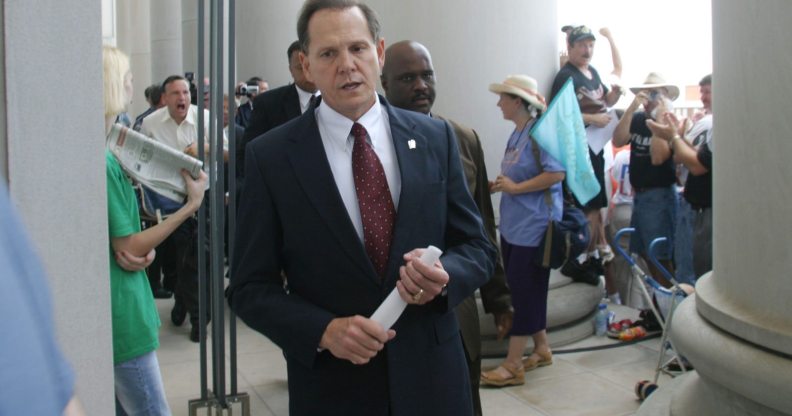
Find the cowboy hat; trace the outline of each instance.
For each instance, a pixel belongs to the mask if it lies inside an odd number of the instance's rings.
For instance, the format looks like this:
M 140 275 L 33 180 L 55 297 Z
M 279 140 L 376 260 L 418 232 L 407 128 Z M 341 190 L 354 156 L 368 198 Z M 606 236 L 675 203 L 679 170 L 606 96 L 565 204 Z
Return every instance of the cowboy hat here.
M 504 93 L 512 94 L 518 96 L 526 101 L 531 105 L 536 108 L 543 111 L 546 109 L 546 104 L 545 99 L 537 90 L 537 83 L 535 79 L 525 75 L 509 75 L 503 83 L 494 83 L 489 86 L 490 91 L 497 94 Z
M 664 88 L 668 93 L 668 98 L 674 101 L 679 95 L 679 90 L 677 86 L 668 83 L 658 74 L 651 71 L 642 85 L 631 87 L 630 90 L 634 94 L 638 94 L 641 90 Z

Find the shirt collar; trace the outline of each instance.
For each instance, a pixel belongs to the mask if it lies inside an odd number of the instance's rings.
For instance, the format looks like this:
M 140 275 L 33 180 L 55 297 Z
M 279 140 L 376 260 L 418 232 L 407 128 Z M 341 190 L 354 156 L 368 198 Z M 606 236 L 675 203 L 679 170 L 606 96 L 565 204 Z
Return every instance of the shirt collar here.
M 346 148 L 352 142 L 350 133 L 354 122 L 323 103 L 316 109 L 317 122 L 326 128 L 331 137 L 327 138 L 332 144 Z M 383 115 L 383 109 L 379 101 L 379 97 L 375 94 L 375 104 L 363 115 L 356 122 L 362 125 L 369 133 L 369 139 L 372 143 L 376 138 L 376 132 L 381 130 L 377 127 L 384 122 Z
M 294 87 L 295 87 L 298 94 L 298 99 L 303 113 L 306 110 L 310 104 L 310 100 L 312 96 L 316 95 L 317 96 L 321 95 L 321 93 L 318 89 L 315 93 L 311 93 L 302 89 L 294 83 Z
M 183 122 L 191 125 L 197 125 L 197 106 L 190 104 L 187 114 Z M 166 121 L 170 120 L 171 121 L 178 126 L 181 126 L 171 117 L 167 106 L 163 107 L 164 111 L 164 116 L 163 120 Z

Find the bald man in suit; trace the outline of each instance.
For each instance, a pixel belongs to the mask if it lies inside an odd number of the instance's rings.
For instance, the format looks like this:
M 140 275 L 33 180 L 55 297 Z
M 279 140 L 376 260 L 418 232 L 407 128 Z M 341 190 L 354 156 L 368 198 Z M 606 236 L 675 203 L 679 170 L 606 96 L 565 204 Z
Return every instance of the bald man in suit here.
M 469 191 L 481 214 L 487 236 L 493 245 L 497 245 L 493 208 L 488 187 L 488 180 L 482 147 L 476 132 L 451 120 L 443 118 L 431 112 L 435 97 L 435 75 L 429 51 L 420 43 L 412 41 L 403 41 L 391 45 L 387 48 L 381 81 L 388 100 L 394 106 L 426 114 L 432 117 L 447 121 L 454 130 L 459 147 L 461 160 Z M 479 319 L 475 298 L 471 296 L 461 303 L 455 310 L 461 331 L 469 366 L 474 408 L 478 416 L 482 414 L 480 399 L 478 390 L 481 370 L 481 345 Z M 485 311 L 493 314 L 498 332 L 498 339 L 502 339 L 511 328 L 512 315 L 510 291 L 507 286 L 500 256 L 497 257 L 495 272 L 488 283 L 480 288 L 481 298 Z

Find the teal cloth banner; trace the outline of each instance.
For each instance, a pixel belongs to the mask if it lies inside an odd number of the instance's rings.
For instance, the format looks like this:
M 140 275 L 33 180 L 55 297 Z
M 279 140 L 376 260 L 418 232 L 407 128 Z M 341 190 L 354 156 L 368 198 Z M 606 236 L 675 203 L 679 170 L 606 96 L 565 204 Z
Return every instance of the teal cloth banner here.
M 581 204 L 585 204 L 600 192 L 600 186 L 595 176 L 590 159 L 585 129 L 582 117 L 574 91 L 572 78 L 569 78 L 550 104 L 547 110 L 535 124 L 530 133 L 541 148 L 561 163 L 566 170 L 566 178 L 567 186 Z

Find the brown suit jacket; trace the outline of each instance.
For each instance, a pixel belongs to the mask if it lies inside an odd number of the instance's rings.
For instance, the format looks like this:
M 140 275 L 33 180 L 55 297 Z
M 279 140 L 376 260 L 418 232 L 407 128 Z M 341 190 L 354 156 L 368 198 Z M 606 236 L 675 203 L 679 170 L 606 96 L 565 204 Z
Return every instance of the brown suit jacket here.
M 456 136 L 463 169 L 471 195 L 480 212 L 486 234 L 490 241 L 495 247 L 499 247 L 496 235 L 494 212 L 490 195 L 483 150 L 477 133 L 472 129 L 461 125 L 452 120 L 443 117 L 432 113 L 433 118 L 447 121 L 451 126 Z M 484 308 L 487 313 L 499 313 L 507 311 L 511 306 L 510 290 L 507 285 L 500 253 L 498 251 L 494 273 L 490 280 L 480 288 L 481 297 Z M 455 310 L 466 349 L 472 361 L 478 360 L 481 351 L 480 330 L 478 312 L 474 296 L 471 296 L 457 306 Z

